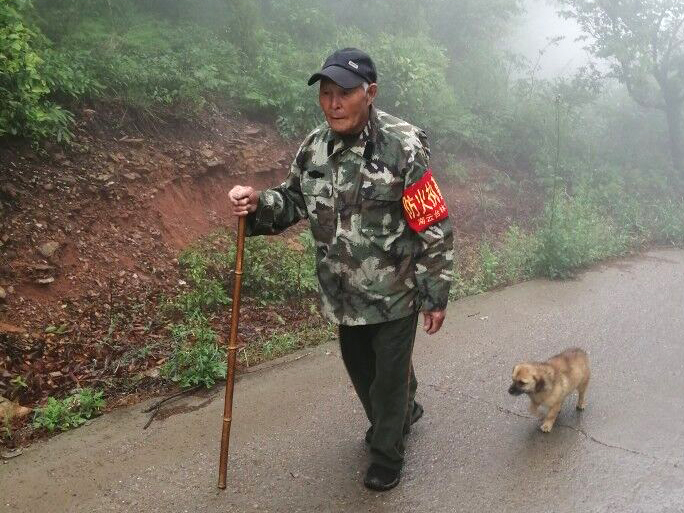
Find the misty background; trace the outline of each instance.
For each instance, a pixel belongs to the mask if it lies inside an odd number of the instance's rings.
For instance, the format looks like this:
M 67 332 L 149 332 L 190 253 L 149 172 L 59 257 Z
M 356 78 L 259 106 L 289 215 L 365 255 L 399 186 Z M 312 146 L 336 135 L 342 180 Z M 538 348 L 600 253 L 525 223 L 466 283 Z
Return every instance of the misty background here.
M 511 45 L 512 51 L 519 53 L 532 63 L 538 62 L 538 75 L 543 78 L 570 77 L 589 62 L 590 57 L 584 49 L 585 43 L 576 40 L 583 35 L 581 29 L 574 20 L 563 19 L 558 14 L 559 4 L 552 0 L 526 0 L 522 5 L 523 12 L 520 16 L 520 21 L 513 30 L 511 35 L 506 42 Z M 551 41 L 562 36 L 562 40 L 552 43 Z

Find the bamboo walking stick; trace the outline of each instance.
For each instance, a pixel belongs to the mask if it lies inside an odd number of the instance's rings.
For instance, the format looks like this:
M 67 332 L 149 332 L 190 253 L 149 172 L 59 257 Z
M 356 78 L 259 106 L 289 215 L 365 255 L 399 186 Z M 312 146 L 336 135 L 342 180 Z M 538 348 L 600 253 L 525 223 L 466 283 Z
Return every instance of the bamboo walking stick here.
M 232 417 L 232 408 L 234 385 L 234 377 L 236 360 L 238 321 L 239 316 L 243 261 L 246 221 L 246 217 L 239 217 L 238 226 L 235 271 L 232 305 L 230 335 L 228 349 L 228 358 L 225 395 L 220 454 L 218 489 L 226 489 L 226 479 L 230 432 Z

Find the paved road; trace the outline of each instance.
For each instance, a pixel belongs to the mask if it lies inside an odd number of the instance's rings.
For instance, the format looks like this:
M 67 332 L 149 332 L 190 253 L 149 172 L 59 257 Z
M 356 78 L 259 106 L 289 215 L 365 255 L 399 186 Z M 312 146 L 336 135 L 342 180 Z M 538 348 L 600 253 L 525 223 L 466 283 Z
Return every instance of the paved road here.
M 452 303 L 447 322 L 438 336 L 418 338 L 415 361 L 426 414 L 410 436 L 407 464 L 400 487 L 384 494 L 367 492 L 360 483 L 368 456 L 362 439 L 366 424 L 334 344 L 323 345 L 300 359 L 244 375 L 237 385 L 227 491 L 217 492 L 216 483 L 222 392 L 181 402 L 186 413 L 173 415 L 143 431 L 143 404 L 96 419 L 91 425 L 32 446 L 24 455 L 0 466 L 0 510 L 16 513 L 116 511 L 175 512 L 417 512 L 683 512 L 684 502 L 684 251 L 659 251 L 588 272 L 573 282 L 534 281 Z M 572 344 L 588 349 L 594 367 L 587 411 L 577 414 L 568 402 L 552 434 L 542 434 L 526 413 L 526 398 L 507 395 L 511 367 L 520 359 L 544 358 Z

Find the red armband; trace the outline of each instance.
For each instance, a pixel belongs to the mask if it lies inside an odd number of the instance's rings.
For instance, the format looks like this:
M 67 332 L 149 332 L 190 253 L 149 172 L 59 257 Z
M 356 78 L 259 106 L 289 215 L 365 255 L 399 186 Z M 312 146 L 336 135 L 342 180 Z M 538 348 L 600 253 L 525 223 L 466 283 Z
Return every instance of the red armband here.
M 428 169 L 421 179 L 404 190 L 402 199 L 405 217 L 409 225 L 413 230 L 418 232 L 424 230 L 430 226 L 448 217 L 448 211 L 445 201 L 437 184 L 432 175 L 431 169 Z

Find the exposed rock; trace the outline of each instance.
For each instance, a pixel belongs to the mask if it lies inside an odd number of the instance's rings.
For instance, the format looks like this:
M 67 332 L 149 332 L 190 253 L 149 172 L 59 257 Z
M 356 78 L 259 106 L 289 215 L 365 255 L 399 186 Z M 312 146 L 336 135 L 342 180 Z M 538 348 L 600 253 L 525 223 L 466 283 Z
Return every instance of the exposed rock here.
M 4 459 L 11 459 L 19 456 L 24 453 L 22 448 L 16 448 L 14 449 L 10 449 L 6 450 L 1 453 L 1 457 Z
M 51 258 L 60 247 L 60 243 L 55 241 L 50 241 L 43 244 L 38 247 L 40 254 L 46 258 Z
M 225 165 L 225 161 L 220 159 L 214 159 L 206 162 L 207 167 L 212 168 L 223 165 Z
M 139 138 L 129 138 L 126 136 L 122 137 L 124 138 L 119 139 L 120 142 L 124 142 L 130 144 L 141 144 L 144 140 L 145 139 Z
M 18 190 L 12 185 L 8 183 L 0 185 L 0 191 L 11 198 L 16 198 L 18 195 Z
M 7 293 L 3 287 L 0 287 L 0 302 L 2 302 L 6 299 L 7 295 Z
M 49 271 L 55 269 L 55 268 L 56 267 L 45 264 L 35 264 L 30 266 L 30 270 L 31 269 L 35 271 Z
M 131 181 L 133 181 L 138 179 L 141 177 L 138 173 L 132 172 L 128 173 L 125 173 L 123 176 L 127 179 Z
M 26 333 L 26 329 L 6 323 L 0 321 L 0 333 L 9 334 L 22 334 Z
M 24 407 L 17 404 L 2 396 L 0 396 L 0 420 L 4 420 L 6 417 L 13 418 L 20 418 L 24 417 L 29 414 L 32 410 L 29 408 Z
M 158 367 L 154 367 L 143 372 L 143 375 L 147 377 L 155 379 L 159 377 L 160 375 L 160 370 Z
M 54 277 L 49 277 L 47 278 L 36 279 L 36 283 L 42 285 L 47 285 L 54 282 L 55 281 Z

